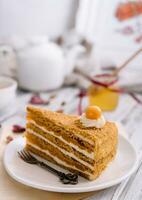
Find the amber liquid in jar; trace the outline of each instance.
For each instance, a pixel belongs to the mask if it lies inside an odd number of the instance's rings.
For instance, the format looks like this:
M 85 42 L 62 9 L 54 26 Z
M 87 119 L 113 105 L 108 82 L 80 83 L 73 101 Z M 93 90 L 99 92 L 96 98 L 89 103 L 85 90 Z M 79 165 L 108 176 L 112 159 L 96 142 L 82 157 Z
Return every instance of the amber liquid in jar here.
M 102 110 L 103 111 L 111 111 L 115 109 L 117 107 L 119 99 L 119 94 L 116 92 L 114 92 L 107 88 L 105 88 L 101 86 L 96 85 L 95 87 L 95 85 L 91 85 L 88 89 L 88 95 L 89 101 L 89 105 L 95 105 L 99 106 Z M 115 88 L 115 86 L 112 87 Z

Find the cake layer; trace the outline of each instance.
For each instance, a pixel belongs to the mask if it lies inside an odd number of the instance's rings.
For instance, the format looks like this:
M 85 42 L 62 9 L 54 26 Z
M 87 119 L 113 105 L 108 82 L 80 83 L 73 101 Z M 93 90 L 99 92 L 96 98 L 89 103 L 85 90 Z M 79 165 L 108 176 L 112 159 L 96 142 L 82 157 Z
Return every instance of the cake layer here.
M 92 162 L 94 159 L 94 157 L 96 161 L 105 157 L 115 148 L 116 148 L 117 142 L 117 136 L 115 137 L 109 137 L 109 132 L 107 138 L 105 138 L 101 144 L 100 140 L 98 144 L 97 141 L 92 152 L 88 152 L 88 149 L 86 148 L 83 149 L 79 147 L 75 141 L 70 139 L 68 136 L 61 132 L 55 132 L 47 130 L 48 129 L 40 125 L 36 124 L 37 123 L 33 121 L 35 120 L 30 120 L 27 125 L 27 129 L 31 129 L 39 134 L 39 135 L 42 134 L 42 136 L 48 139 L 50 138 L 51 140 L 51 135 L 55 138 L 57 138 L 54 140 L 58 141 L 58 144 L 60 144 L 67 149 L 71 151 L 74 149 L 76 150 L 76 155 L 78 151 L 79 152 L 82 154 L 83 154 L 83 159 L 85 159 L 92 163 Z M 86 158 L 90 158 L 89 160 Z M 81 156 L 80 154 L 79 156 Z
M 94 169 L 94 165 L 92 165 L 81 159 L 77 157 L 72 153 L 65 150 L 59 147 L 55 144 L 49 141 L 46 141 L 36 136 L 37 135 L 28 134 L 27 139 L 27 144 L 30 144 L 28 143 L 35 145 L 41 149 L 45 151 L 47 151 L 54 156 L 56 156 L 61 160 L 68 163 L 69 164 L 74 166 L 79 169 L 84 171 L 84 170 L 89 172 L 91 173 Z
M 37 136 L 35 137 L 39 138 L 44 141 L 48 143 L 48 142 L 52 143 L 61 149 L 65 151 L 71 153 L 69 154 L 73 154 L 73 156 L 77 158 L 82 160 L 91 165 L 93 165 L 95 160 L 93 160 L 87 157 L 83 154 L 80 153 L 74 149 L 70 146 L 66 145 L 67 146 L 63 145 L 62 147 L 62 143 L 58 141 L 58 139 L 55 140 L 55 139 L 52 135 L 50 139 L 47 139 L 41 135 L 39 135 L 32 130 L 29 130 L 28 128 L 26 135 L 27 140 L 31 138 L 33 137 L 31 136 Z
M 89 153 L 93 151 L 94 151 L 94 145 L 91 145 L 88 140 L 86 142 L 86 139 L 82 137 L 81 139 L 78 135 L 68 131 L 64 128 L 59 126 L 54 125 L 54 123 L 50 122 L 47 120 L 46 119 L 46 123 L 42 120 L 44 119 L 36 119 L 36 116 L 34 119 L 30 120 L 29 119 L 29 123 L 33 122 L 34 121 L 37 126 L 41 126 L 47 130 L 56 133 L 56 135 L 61 136 L 62 136 L 64 140 L 69 141 L 77 146 L 81 149 L 82 149 L 86 148 Z M 27 126 L 28 128 L 28 125 Z
M 75 138 L 79 146 L 80 144 L 80 147 L 85 146 L 85 145 L 90 149 L 94 147 L 94 142 L 91 135 L 84 132 L 83 133 L 83 129 L 81 133 L 80 133 L 79 129 L 75 131 L 74 131 L 70 128 L 74 126 L 76 127 L 75 123 L 74 125 L 75 120 L 76 120 L 80 119 L 76 116 L 70 116 L 60 113 L 52 112 L 48 110 L 40 110 L 42 109 L 28 107 L 27 110 L 27 119 L 29 120 L 33 120 L 39 125 L 41 125 L 45 127 L 46 129 L 48 126 L 48 130 L 52 131 L 61 132 L 65 132 L 66 135 L 70 136 L 70 138 Z M 81 145 L 80 143 L 81 141 Z
M 94 151 L 90 153 L 85 149 L 86 150 L 81 149 L 76 145 L 70 141 L 69 140 L 65 140 L 63 137 L 58 135 L 52 131 L 48 131 L 44 128 L 40 126 L 39 126 L 32 122 L 31 124 L 31 122 L 27 124 L 26 132 L 30 133 L 33 132 L 39 135 L 39 137 L 42 136 L 44 140 L 49 140 L 54 143 L 58 145 L 60 147 L 70 152 L 74 153 L 77 157 L 81 157 L 81 158 L 86 160 L 87 162 L 92 163 L 94 162 Z
M 64 140 L 69 141 L 79 147 L 80 149 L 88 151 L 90 153 L 95 152 L 95 159 L 96 161 L 104 157 L 110 153 L 113 148 L 116 148 L 117 144 L 117 128 L 115 124 L 111 122 L 106 122 L 105 127 L 104 125 L 103 129 L 91 128 L 82 127 L 79 121 L 77 116 L 74 116 L 66 115 L 62 113 L 56 113 L 51 111 L 28 107 L 28 113 L 27 117 L 28 121 L 34 121 L 38 126 L 43 127 L 48 131 L 52 131 L 53 132 L 60 137 L 61 136 Z
M 87 171 L 83 170 L 83 171 L 76 167 L 67 163 L 62 160 L 60 160 L 57 156 L 57 155 L 55 156 L 51 153 L 40 148 L 33 144 L 29 143 L 29 144 L 27 143 L 25 148 L 32 153 L 39 156 L 40 157 L 55 164 L 57 164 L 62 167 L 71 171 L 72 172 L 78 173 L 80 175 L 90 180 L 93 180 L 97 178 L 106 167 L 111 160 L 113 160 L 114 157 L 116 153 L 116 150 L 115 150 L 109 154 L 106 158 L 103 159 L 98 162 L 95 163 L 94 167 L 94 171 L 91 173 L 90 173 Z

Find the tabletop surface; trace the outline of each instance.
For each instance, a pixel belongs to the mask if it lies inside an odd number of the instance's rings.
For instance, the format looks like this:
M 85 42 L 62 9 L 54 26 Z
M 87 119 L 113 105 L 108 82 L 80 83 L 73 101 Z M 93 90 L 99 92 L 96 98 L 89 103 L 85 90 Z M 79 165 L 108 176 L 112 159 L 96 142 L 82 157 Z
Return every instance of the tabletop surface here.
M 129 139 L 135 147 L 141 159 L 142 151 L 142 132 L 141 134 L 142 126 L 142 106 L 135 101 L 130 96 L 126 95 L 121 95 L 120 97 L 118 106 L 115 111 L 109 112 L 104 113 L 107 119 L 119 122 L 125 127 L 126 132 Z M 95 195 L 88 198 L 87 200 L 118 200 L 116 199 L 123 200 L 142 200 L 142 180 L 141 182 L 142 175 L 142 165 L 140 160 L 139 167 L 135 173 L 130 178 L 118 185 L 102 191 L 98 191 Z M 77 114 L 77 109 L 79 100 L 78 97 L 79 89 L 72 87 L 66 87 L 68 88 L 63 88 L 52 92 L 42 93 L 40 95 L 42 98 L 49 101 L 48 105 L 43 106 L 56 111 L 58 110 L 62 110 L 66 113 L 72 113 Z M 25 109 L 30 99 L 33 94 L 29 92 L 20 92 L 20 90 L 17 94 L 16 101 L 4 111 L 0 113 L 0 123 L 3 124 L 19 123 L 25 125 Z M 83 102 L 83 106 L 87 105 L 87 98 L 84 98 Z

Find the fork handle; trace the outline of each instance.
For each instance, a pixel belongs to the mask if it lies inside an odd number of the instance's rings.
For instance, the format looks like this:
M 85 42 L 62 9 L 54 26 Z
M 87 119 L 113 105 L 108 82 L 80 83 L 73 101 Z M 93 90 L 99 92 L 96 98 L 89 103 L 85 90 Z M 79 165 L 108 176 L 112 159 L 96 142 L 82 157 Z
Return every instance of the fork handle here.
M 38 161 L 38 163 L 37 164 L 41 167 L 47 170 L 48 170 L 56 175 L 60 177 L 63 176 L 64 173 L 57 170 L 47 165 L 43 162 Z
M 55 175 L 59 177 L 60 181 L 64 184 L 77 184 L 78 182 L 78 176 L 77 174 L 73 174 L 69 173 L 66 174 L 55 169 L 47 165 L 43 162 L 37 160 L 37 163 L 36 164 L 41 167 L 51 172 Z

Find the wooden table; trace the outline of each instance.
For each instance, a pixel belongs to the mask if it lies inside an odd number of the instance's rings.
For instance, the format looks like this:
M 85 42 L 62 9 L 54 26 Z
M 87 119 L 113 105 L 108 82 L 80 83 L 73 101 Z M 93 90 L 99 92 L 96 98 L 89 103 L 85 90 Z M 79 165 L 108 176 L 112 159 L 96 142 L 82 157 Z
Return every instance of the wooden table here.
M 126 130 L 127 136 L 135 146 L 140 155 L 142 151 L 142 106 L 135 102 L 130 96 L 126 95 L 121 95 L 118 106 L 116 110 L 112 112 L 106 112 L 105 114 L 106 118 L 115 121 L 119 122 L 123 124 Z M 94 196 L 87 198 L 89 200 L 118 200 L 116 199 L 123 200 L 142 200 L 142 180 L 141 182 L 142 174 L 142 165 L 140 164 L 139 168 L 133 176 L 129 179 L 116 186 L 110 188 L 102 191 L 97 192 Z M 56 110 L 63 109 L 65 113 L 77 113 L 78 98 L 77 95 L 79 91 L 77 88 L 67 87 L 69 88 L 63 88 L 59 90 L 53 92 L 45 93 L 40 93 L 41 97 L 48 100 L 52 95 L 55 98 L 51 98 L 49 104 L 45 106 L 52 110 Z M 25 109 L 33 93 L 20 92 L 20 90 L 17 95 L 16 101 L 11 107 L 11 109 L 7 109 L 5 112 L 0 114 L 0 123 L 6 125 L 12 123 L 19 123 L 25 125 Z M 87 106 L 87 98 L 84 98 L 83 106 Z

